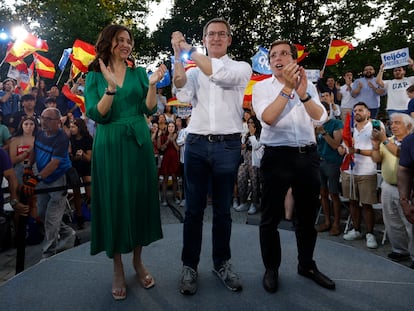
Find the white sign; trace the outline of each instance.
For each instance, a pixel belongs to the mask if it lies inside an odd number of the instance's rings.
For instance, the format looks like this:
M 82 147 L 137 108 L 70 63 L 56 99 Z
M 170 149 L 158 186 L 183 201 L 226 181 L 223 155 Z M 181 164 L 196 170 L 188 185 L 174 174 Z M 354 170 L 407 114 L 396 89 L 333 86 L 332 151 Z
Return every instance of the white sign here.
M 19 80 L 18 79 L 20 75 L 20 74 L 19 70 L 12 66 L 9 66 L 9 68 L 7 76 L 9 78 L 11 78 L 15 80 Z
M 408 65 L 410 63 L 408 62 L 409 56 L 409 49 L 407 48 L 402 48 L 404 49 L 395 50 L 390 52 L 384 53 L 381 54 L 382 65 L 383 63 L 384 65 L 384 69 L 389 69 Z
M 306 75 L 307 75 L 307 79 L 312 82 L 317 82 L 320 77 L 320 70 L 318 69 L 305 69 Z

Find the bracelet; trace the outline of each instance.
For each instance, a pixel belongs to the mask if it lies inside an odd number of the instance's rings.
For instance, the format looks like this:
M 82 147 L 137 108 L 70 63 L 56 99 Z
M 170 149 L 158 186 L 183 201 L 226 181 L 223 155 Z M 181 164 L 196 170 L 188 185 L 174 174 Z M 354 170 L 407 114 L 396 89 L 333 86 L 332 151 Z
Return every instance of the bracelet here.
M 361 154 L 361 149 L 357 148 L 359 149 L 356 149 L 356 153 L 359 154 Z
M 278 94 L 285 98 L 289 99 L 293 99 L 294 95 L 292 94 L 285 93 L 283 90 Z
M 312 99 L 312 97 L 309 93 L 305 93 L 307 94 L 307 97 L 303 99 L 299 98 L 302 103 L 304 103 Z
M 110 96 L 114 96 L 116 94 L 116 90 L 114 91 L 110 91 L 107 87 L 105 90 L 105 94 Z
M 323 136 L 327 135 L 327 132 L 324 132 L 320 134 Z

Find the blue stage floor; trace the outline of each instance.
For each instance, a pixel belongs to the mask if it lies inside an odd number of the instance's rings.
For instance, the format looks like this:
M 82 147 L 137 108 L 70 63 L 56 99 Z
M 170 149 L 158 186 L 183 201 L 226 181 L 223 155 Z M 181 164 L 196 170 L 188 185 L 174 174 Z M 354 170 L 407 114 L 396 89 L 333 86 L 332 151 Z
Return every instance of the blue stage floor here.
M 366 310 L 414 310 L 414 270 L 361 250 L 352 247 L 327 240 L 318 239 L 315 256 L 319 269 L 336 281 L 336 290 L 332 291 L 322 288 L 296 273 L 297 259 L 295 233 L 280 229 L 282 244 L 282 264 L 280 268 L 279 289 L 274 295 L 265 292 L 261 283 L 264 270 L 261 259 L 257 226 L 237 224 L 233 226 L 232 239 L 232 264 L 241 277 L 244 287 L 243 292 L 235 293 L 228 291 L 212 272 L 211 247 L 211 224 L 205 224 L 203 246 L 199 268 L 199 289 L 195 296 L 183 296 L 177 291 L 181 267 L 180 257 L 182 236 L 182 224 L 177 224 L 163 225 L 164 239 L 152 244 L 144 249 L 143 256 L 145 264 L 156 280 L 156 286 L 149 290 L 143 289 L 135 277 L 131 262 L 131 254 L 123 256 L 128 286 L 128 298 L 123 301 L 114 301 L 111 294 L 112 262 L 103 253 L 96 256 L 89 256 L 89 242 L 57 255 L 30 268 L 9 280 L 0 287 L 1 310 L 60 310 L 232 310 Z

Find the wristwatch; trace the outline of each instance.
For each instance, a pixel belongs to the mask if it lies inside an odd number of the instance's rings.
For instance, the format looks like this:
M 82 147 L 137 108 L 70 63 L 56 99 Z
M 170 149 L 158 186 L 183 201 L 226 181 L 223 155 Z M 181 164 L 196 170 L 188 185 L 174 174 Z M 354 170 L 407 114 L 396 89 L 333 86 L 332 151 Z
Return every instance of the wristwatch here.
M 312 99 L 312 97 L 309 93 L 305 93 L 307 94 L 307 97 L 303 99 L 299 98 L 302 103 L 304 103 Z
M 16 199 L 11 199 L 10 201 L 10 205 L 13 207 L 19 203 L 20 202 Z
M 389 144 L 390 141 L 387 139 L 382 142 L 384 146 L 385 145 Z

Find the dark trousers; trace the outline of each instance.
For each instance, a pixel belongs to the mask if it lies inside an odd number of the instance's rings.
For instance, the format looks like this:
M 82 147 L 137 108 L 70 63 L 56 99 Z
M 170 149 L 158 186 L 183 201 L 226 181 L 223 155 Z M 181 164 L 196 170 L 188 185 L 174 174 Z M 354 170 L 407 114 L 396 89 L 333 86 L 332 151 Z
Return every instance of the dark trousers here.
M 204 210 L 207 203 L 207 195 L 210 182 L 211 184 L 213 211 L 212 242 L 214 267 L 218 267 L 222 262 L 231 259 L 230 245 L 231 227 L 232 220 L 230 210 L 234 185 L 240 156 L 241 148 L 240 138 L 229 140 L 211 142 L 204 138 L 196 135 L 188 134 L 186 141 L 184 166 L 185 172 L 184 176 L 185 180 L 186 208 L 183 233 L 183 239 L 182 260 L 183 264 L 196 270 L 199 262 L 202 242 L 202 234 Z
M 295 213 L 294 211 L 295 218 L 294 222 L 298 253 L 298 260 L 300 265 L 305 268 L 312 268 L 314 264 L 313 257 L 313 253 L 316 241 L 317 235 L 314 224 L 319 203 L 320 180 L 319 171 L 319 159 L 316 148 L 305 153 L 301 153 L 296 149 L 270 147 L 266 147 L 261 163 L 261 172 L 263 179 L 262 205 L 261 206 L 262 212 L 260 226 L 260 241 L 262 257 L 265 268 L 277 270 L 281 262 L 281 251 L 280 238 L 278 230 L 278 225 L 284 215 L 284 205 L 285 195 L 291 186 L 294 199 Z

